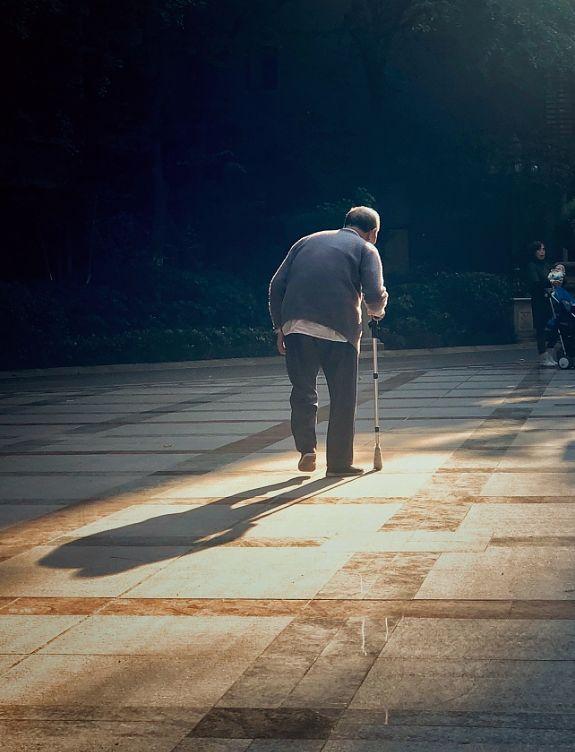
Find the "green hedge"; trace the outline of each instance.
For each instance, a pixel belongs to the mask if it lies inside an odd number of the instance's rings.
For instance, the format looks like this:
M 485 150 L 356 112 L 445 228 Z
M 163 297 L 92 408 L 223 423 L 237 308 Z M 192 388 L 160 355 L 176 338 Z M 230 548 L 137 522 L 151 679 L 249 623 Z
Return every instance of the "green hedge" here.
M 96 334 L 62 338 L 44 337 L 36 340 L 24 339 L 9 351 L 3 351 L 1 362 L 3 368 L 26 368 L 77 365 L 99 365 L 121 363 L 167 362 L 224 358 L 269 356 L 275 353 L 275 337 L 269 328 L 237 328 L 229 327 L 211 328 L 201 328 L 136 330 L 114 334 Z
M 223 274 L 178 272 L 172 269 L 152 269 L 143 267 L 130 274 L 125 270 L 114 286 L 94 286 L 39 284 L 27 286 L 17 283 L 0 283 L 0 368 L 20 368 L 134 362 L 161 362 L 177 360 L 268 355 L 274 353 L 274 340 L 268 318 L 265 286 Z
M 45 351 L 46 364 L 56 361 L 63 365 L 96 365 L 113 363 L 156 362 L 163 362 L 241 357 L 254 357 L 274 354 L 275 339 L 269 329 L 220 327 L 222 328 L 137 330 L 109 336 L 94 335 L 68 339 L 61 343 L 54 344 L 54 349 Z
M 441 273 L 420 281 L 392 286 L 390 290 L 390 301 L 385 321 L 386 345 L 391 349 L 508 343 L 514 341 L 512 301 L 512 285 L 505 276 L 482 273 Z
M 159 282 L 154 287 L 152 271 L 149 278 L 119 280 L 117 287 L 0 284 L 0 306 L 1 368 L 19 368 L 139 362 L 163 362 L 214 358 L 270 355 L 274 353 L 274 339 L 268 319 L 265 286 L 219 274 L 174 274 L 173 270 L 155 270 Z M 477 273 L 457 274 L 451 273 L 430 276 L 401 284 L 390 283 L 390 302 L 385 323 L 386 346 L 391 349 L 513 342 L 512 309 L 512 288 L 508 280 L 501 276 Z

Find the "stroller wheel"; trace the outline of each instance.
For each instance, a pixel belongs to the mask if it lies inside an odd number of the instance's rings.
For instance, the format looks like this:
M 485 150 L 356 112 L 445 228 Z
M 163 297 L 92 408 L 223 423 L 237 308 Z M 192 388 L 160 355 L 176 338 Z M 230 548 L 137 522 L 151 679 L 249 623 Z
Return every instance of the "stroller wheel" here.
M 559 358 L 558 362 L 559 368 L 564 369 L 568 369 L 571 367 L 571 363 L 570 359 L 565 356 L 563 356 Z

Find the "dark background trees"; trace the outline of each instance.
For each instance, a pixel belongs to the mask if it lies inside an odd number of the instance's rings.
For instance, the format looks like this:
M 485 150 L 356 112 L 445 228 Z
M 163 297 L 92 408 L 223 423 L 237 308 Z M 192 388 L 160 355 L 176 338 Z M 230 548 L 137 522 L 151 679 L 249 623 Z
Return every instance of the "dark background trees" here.
M 76 310 L 90 309 L 89 321 L 115 309 L 110 299 L 123 298 L 116 315 L 126 329 L 139 327 L 134 295 L 147 301 L 146 327 L 177 303 L 180 307 L 170 326 L 234 323 L 245 311 L 208 304 L 223 273 L 250 301 L 243 324 L 263 323 L 265 304 L 255 313 L 267 279 L 292 241 L 301 234 L 337 224 L 349 202 L 371 202 L 381 210 L 386 228 L 384 251 L 388 272 L 470 270 L 510 273 L 519 263 L 522 247 L 531 237 L 542 237 L 557 256 L 567 247 L 575 261 L 573 231 L 575 87 L 572 62 L 575 44 L 575 4 L 568 0 L 202 0 L 3 0 L 0 33 L 5 76 L 0 158 L 1 221 L 4 250 L 0 278 L 43 292 L 74 289 L 79 302 L 67 318 L 75 320 Z M 10 311 L 18 308 L 18 295 L 11 291 Z M 86 287 L 109 292 L 88 294 Z

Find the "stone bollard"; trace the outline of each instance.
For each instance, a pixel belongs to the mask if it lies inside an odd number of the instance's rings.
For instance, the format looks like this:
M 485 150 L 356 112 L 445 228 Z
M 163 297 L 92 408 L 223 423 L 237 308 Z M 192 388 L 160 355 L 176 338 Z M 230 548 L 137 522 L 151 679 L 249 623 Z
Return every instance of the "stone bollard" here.
M 531 299 L 526 297 L 524 298 L 513 298 L 513 318 L 515 335 L 519 341 L 529 340 L 534 338 L 533 320 L 531 306 Z

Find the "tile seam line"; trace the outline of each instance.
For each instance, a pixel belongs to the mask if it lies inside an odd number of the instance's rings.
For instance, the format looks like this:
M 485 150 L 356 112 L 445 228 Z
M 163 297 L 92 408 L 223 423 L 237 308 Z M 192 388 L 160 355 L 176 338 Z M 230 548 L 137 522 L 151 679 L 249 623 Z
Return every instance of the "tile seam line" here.
M 283 361 L 275 355 L 262 358 L 215 359 L 211 360 L 140 363 L 111 364 L 100 366 L 61 366 L 53 368 L 7 369 L 0 371 L 0 383 L 5 382 L 9 383 L 20 380 L 46 377 L 59 378 L 95 375 L 117 375 L 126 374 L 175 372 L 206 369 L 225 369 L 229 367 L 246 367 L 262 365 L 280 365 Z M 511 350 L 518 355 L 527 349 L 514 342 L 507 345 L 468 346 L 451 348 L 439 348 L 440 352 L 432 348 L 427 348 L 412 350 L 381 350 L 390 358 L 402 358 L 413 353 L 415 357 L 439 355 L 460 355 L 480 353 L 490 353 Z M 367 347 L 359 353 L 362 359 L 369 359 L 369 340 L 366 336 Z
M 345 628 L 348 620 L 342 618 L 342 621 L 333 637 L 329 640 L 321 651 L 315 657 L 311 664 L 307 668 L 296 684 L 284 698 L 280 707 L 283 707 L 288 698 L 293 695 L 297 688 L 310 672 L 324 654 L 330 645 Z M 305 615 L 305 609 L 316 599 L 310 599 L 308 603 L 303 608 L 301 613 L 294 617 L 294 620 L 298 618 L 310 618 Z M 346 561 L 342 566 L 339 571 L 348 563 L 353 554 L 350 553 Z
M 385 619 L 409 619 L 421 621 L 433 620 L 440 621 L 472 621 L 523 622 L 527 621 L 540 622 L 575 622 L 575 610 L 569 609 L 574 613 L 549 613 L 549 609 L 535 609 L 531 612 L 526 602 L 516 608 L 512 605 L 500 611 L 496 609 L 491 613 L 484 614 L 483 609 L 477 610 L 477 606 L 471 610 L 465 608 L 458 614 L 456 607 L 451 613 L 437 612 L 433 609 L 412 609 L 390 602 L 383 606 L 381 615 L 373 612 L 373 607 L 377 607 L 377 601 L 352 601 L 354 606 L 358 603 L 362 603 L 366 609 L 359 609 L 343 614 L 323 611 L 321 602 L 317 602 L 320 612 L 316 613 L 313 604 L 301 604 L 294 610 L 278 608 L 274 613 L 233 613 L 237 609 L 241 610 L 240 603 L 231 609 L 208 608 L 206 612 L 199 608 L 189 612 L 183 611 L 174 606 L 170 610 L 152 609 L 148 612 L 138 609 L 133 613 L 126 613 L 126 609 L 114 610 L 113 602 L 96 608 L 92 611 L 68 611 L 64 608 L 57 611 L 35 611 L 29 607 L 20 612 L 14 606 L 3 608 L 0 617 L 8 618 L 13 617 L 71 617 L 86 618 L 94 616 L 133 619 L 154 617 L 163 618 L 247 618 L 265 619 L 270 618 L 303 619 L 316 621 L 372 618 L 378 621 Z M 567 600 L 558 603 L 572 603 Z
M 540 604 L 544 605 L 559 604 L 572 604 L 575 611 L 575 601 L 568 599 L 559 599 L 547 600 L 543 599 L 477 598 L 473 599 L 459 598 L 394 598 L 390 597 L 382 598 L 320 598 L 316 597 L 292 598 L 255 598 L 236 596 L 214 597 L 192 597 L 156 596 L 132 598 L 127 598 L 122 594 L 111 596 L 39 596 L 31 595 L 3 596 L 10 599 L 10 603 L 0 606 L 2 610 L 10 607 L 20 600 L 36 599 L 46 601 L 57 600 L 86 601 L 108 599 L 106 603 L 100 608 L 106 608 L 116 600 L 132 601 L 136 603 L 151 601 L 166 601 L 174 603 L 192 601 L 200 603 L 219 601 L 225 604 L 230 601 L 236 602 L 255 603 L 274 601 L 290 604 L 298 604 L 331 603 L 336 604 L 349 602 L 355 604 L 389 603 L 394 604 L 400 603 L 435 604 L 447 603 L 454 604 Z
M 517 725 L 510 725 L 496 724 L 492 726 L 486 726 L 485 724 L 471 723 L 463 725 L 455 724 L 444 724 L 431 722 L 426 724 L 418 723 L 397 723 L 389 724 L 388 728 L 401 728 L 410 725 L 423 729 L 428 728 L 453 728 L 457 729 L 474 728 L 502 728 L 517 729 Z M 44 723 L 53 721 L 59 723 L 69 723 L 78 722 L 78 718 L 61 718 L 53 719 L 29 717 L 13 718 L 15 717 L 0 717 L 0 722 L 4 721 L 17 722 L 35 722 Z M 134 723 L 132 724 L 158 722 L 156 719 L 130 719 L 126 721 L 116 718 L 83 718 L 80 722 L 93 723 Z M 522 726 L 531 730 L 573 731 L 569 728 L 561 729 L 537 725 L 535 726 Z M 572 716 L 573 713 L 563 711 L 553 712 L 547 710 L 540 714 L 547 716 L 556 717 Z M 177 725 L 178 721 L 174 721 L 166 717 L 159 722 L 168 725 Z M 469 715 L 469 711 L 447 711 L 451 714 Z M 40 707 L 49 711 L 54 707 L 57 709 L 62 706 L 47 706 L 30 706 L 36 708 Z M 6 704 L 0 704 L 0 709 L 8 709 L 20 707 Z M 340 739 L 351 739 L 357 737 L 348 737 L 341 735 L 333 737 L 333 740 Z M 84 707 L 79 705 L 72 705 L 72 712 L 77 712 L 78 709 Z M 325 708 L 321 707 L 317 708 L 318 712 L 322 710 L 328 710 L 333 709 L 331 705 Z M 516 715 L 528 715 L 527 711 L 517 711 Z M 401 708 L 390 708 L 389 710 L 401 712 Z M 368 712 L 378 713 L 382 711 L 373 710 Z M 239 708 L 244 710 L 248 710 L 253 708 Z M 278 737 L 278 739 L 284 740 L 284 737 Z M 372 741 L 378 741 L 375 736 Z M 230 737 L 216 737 L 227 739 Z M 194 705 L 191 709 L 196 709 Z M 245 752 L 250 752 L 248 748 Z M 319 740 L 314 739 L 314 741 L 323 741 Z M 263 708 L 264 711 L 269 708 Z
M 9 670 L 11 670 L 25 662 L 29 658 L 38 655 L 40 650 L 44 649 L 46 647 L 62 636 L 66 634 L 77 626 L 79 626 L 95 614 L 88 614 L 84 616 L 80 615 L 77 622 L 71 625 L 58 634 L 48 640 L 45 644 L 40 646 L 30 653 L 25 655 L 21 659 L 11 666 Z M 1 611 L 0 616 L 2 616 Z
M 552 731 L 562 733 L 573 733 L 573 728 L 559 728 L 555 726 L 541 725 L 523 725 L 519 727 L 515 724 L 493 723 L 487 725 L 476 722 L 464 724 L 457 723 L 453 724 L 445 723 L 431 722 L 429 723 L 388 723 L 385 728 L 392 729 L 412 728 L 425 729 L 429 728 L 438 729 L 481 729 L 488 730 L 492 728 L 509 730 Z M 351 736 L 335 731 L 329 738 L 327 743 L 339 741 L 358 741 L 357 736 Z M 574 715 L 568 712 L 551 713 L 545 710 L 545 716 L 559 717 Z M 360 741 L 372 742 L 385 741 L 375 736 L 362 738 Z M 390 714 L 403 711 L 400 707 L 388 707 Z M 538 748 L 537 752 L 546 752 L 547 747 L 551 752 L 553 745 L 546 745 L 542 748 Z M 527 711 L 521 710 L 517 714 L 527 715 Z M 554 747 L 560 752 L 565 747 Z M 467 711 L 459 711 L 463 716 Z M 381 711 L 371 711 L 376 713 Z M 448 711 L 453 713 L 458 711 Z
M 224 391 L 215 395 L 216 399 L 205 399 L 199 400 L 195 398 L 191 398 L 184 400 L 175 401 L 169 404 L 170 408 L 176 409 L 166 409 L 168 404 L 164 405 L 160 408 L 153 408 L 139 412 L 127 414 L 130 416 L 139 415 L 139 420 L 119 420 L 114 419 L 95 423 L 85 423 L 67 432 L 67 435 L 73 438 L 76 434 L 80 435 L 85 434 L 91 435 L 100 433 L 111 428 L 122 427 L 126 425 L 138 425 L 145 424 L 151 419 L 156 416 L 163 417 L 172 412 L 177 412 L 179 407 L 182 412 L 184 407 L 189 406 L 211 404 L 218 404 L 222 398 L 241 394 L 241 392 L 235 391 L 237 387 L 230 387 Z
M 405 618 L 401 615 L 392 626 L 391 630 L 388 633 L 388 637 L 378 654 L 373 656 L 373 660 L 371 660 L 369 664 L 362 673 L 361 681 L 358 684 L 347 704 L 347 706 L 342 715 L 345 715 L 345 712 L 349 710 L 353 702 L 361 688 L 367 676 L 370 672 L 378 659 L 381 657 L 393 635 L 396 630 Z M 388 619 L 386 616 L 385 621 L 387 630 L 387 623 Z M 330 740 L 333 729 L 328 738 Z M 366 617 L 362 617 L 364 621 Z

